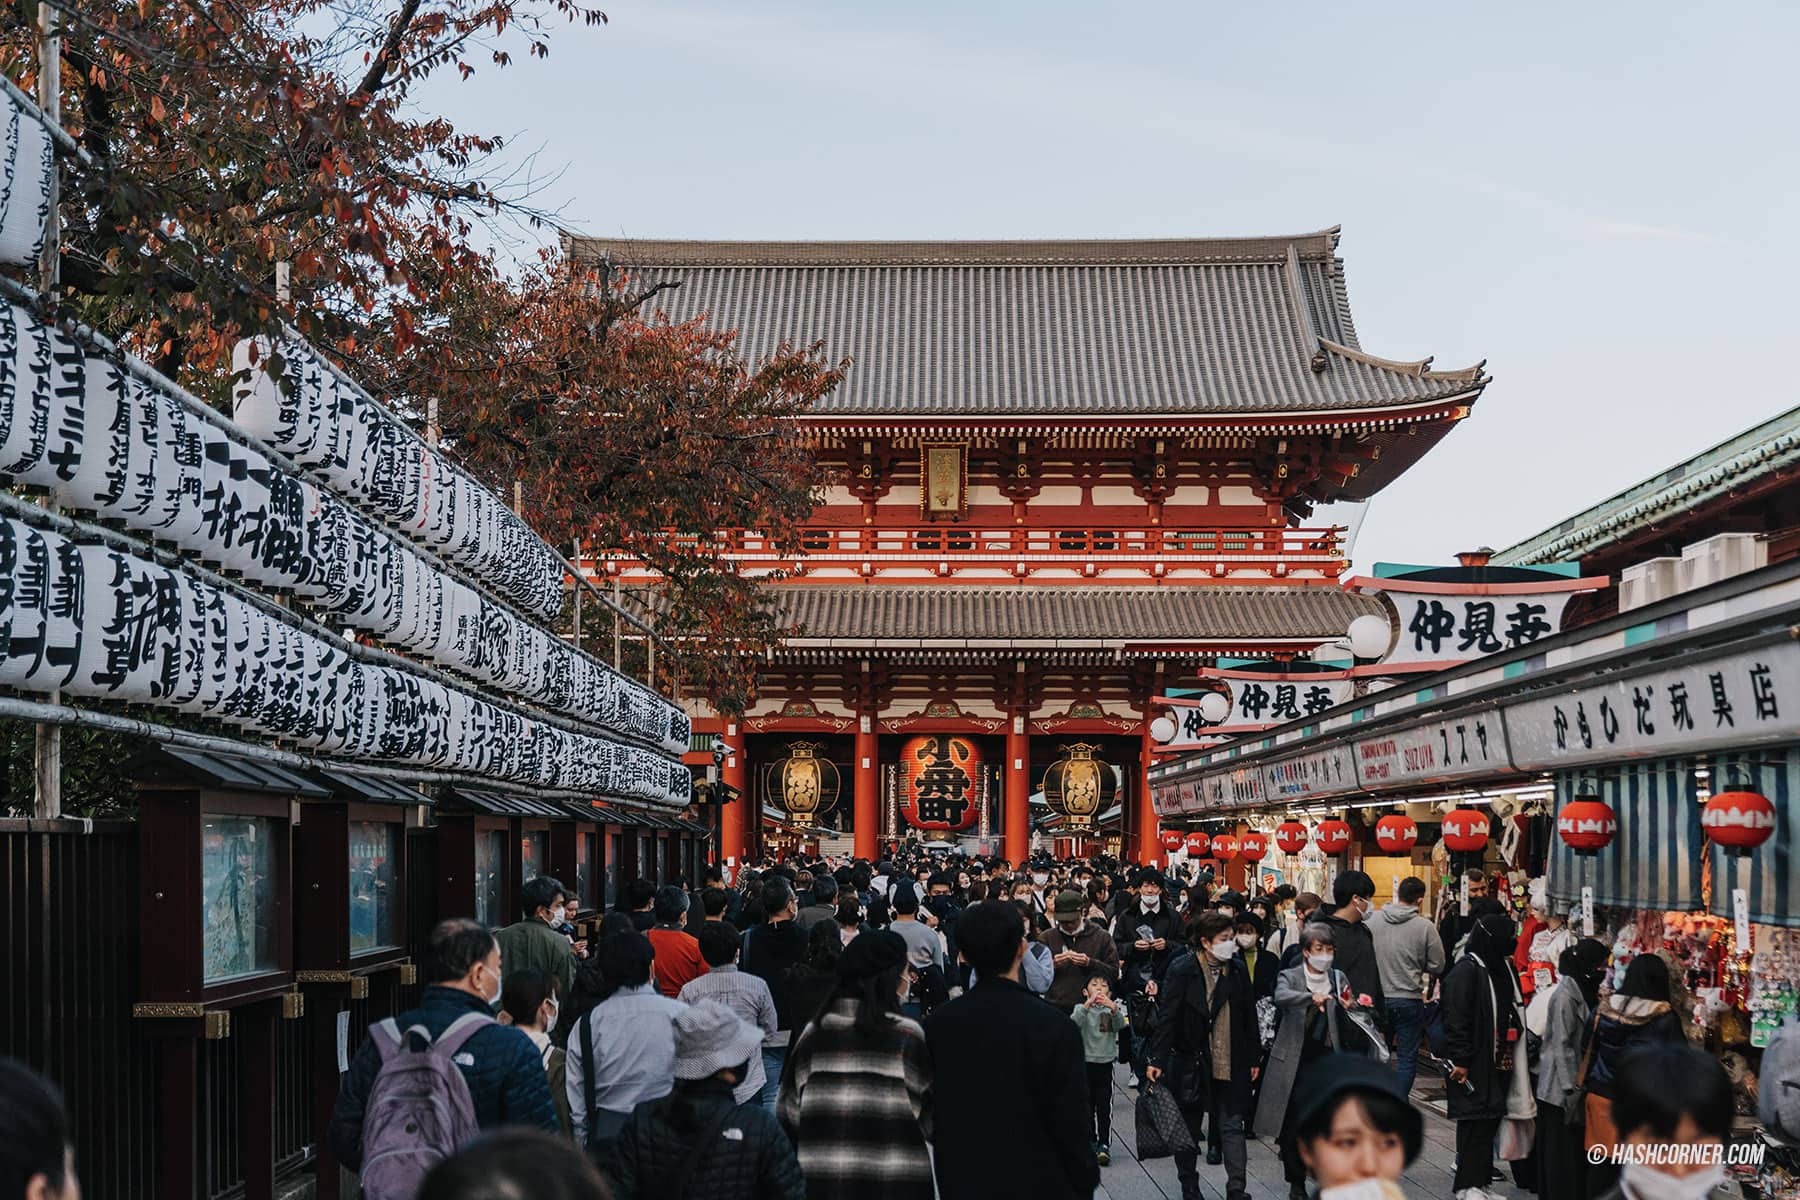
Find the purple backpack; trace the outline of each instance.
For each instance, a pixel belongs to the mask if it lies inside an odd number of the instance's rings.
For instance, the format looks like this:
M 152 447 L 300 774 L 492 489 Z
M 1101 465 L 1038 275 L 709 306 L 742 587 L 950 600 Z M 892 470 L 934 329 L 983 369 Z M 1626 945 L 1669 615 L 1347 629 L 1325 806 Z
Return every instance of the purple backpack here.
M 360 1175 L 362 1194 L 369 1200 L 413 1200 L 427 1173 L 439 1161 L 453 1154 L 479 1132 L 472 1096 L 454 1057 L 473 1034 L 496 1022 L 480 1013 L 468 1013 L 454 1021 L 434 1042 L 421 1026 L 414 1025 L 403 1035 L 392 1018 L 371 1025 L 370 1032 L 382 1062 L 370 1090 L 363 1119 L 363 1163 Z M 415 1035 L 424 1042 L 424 1049 L 412 1049 L 411 1041 Z

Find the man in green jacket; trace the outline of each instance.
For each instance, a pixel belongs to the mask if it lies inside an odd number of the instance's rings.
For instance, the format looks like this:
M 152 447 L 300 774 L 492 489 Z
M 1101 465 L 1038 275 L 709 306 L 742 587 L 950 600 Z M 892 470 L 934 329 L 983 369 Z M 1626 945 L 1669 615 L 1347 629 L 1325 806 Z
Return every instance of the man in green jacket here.
M 527 881 L 521 892 L 523 919 L 496 932 L 494 936 L 501 949 L 503 968 L 507 973 L 526 968 L 534 968 L 550 974 L 559 982 L 559 1002 L 567 1003 L 574 979 L 574 958 L 570 941 L 551 926 L 558 921 L 566 890 L 561 882 L 552 877 L 542 876 Z

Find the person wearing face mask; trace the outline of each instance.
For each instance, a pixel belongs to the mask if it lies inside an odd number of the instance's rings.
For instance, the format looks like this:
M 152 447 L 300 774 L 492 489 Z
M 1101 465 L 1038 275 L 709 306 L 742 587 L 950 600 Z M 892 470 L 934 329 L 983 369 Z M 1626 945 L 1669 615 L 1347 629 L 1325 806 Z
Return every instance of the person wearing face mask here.
M 1644 1046 L 1659 1043 L 1685 1043 L 1684 1028 L 1671 1003 L 1671 984 L 1666 962 L 1656 954 L 1644 953 L 1633 957 L 1615 991 L 1597 1006 L 1587 1073 L 1583 1083 L 1587 1089 L 1584 1105 L 1585 1147 L 1610 1146 L 1621 1141 L 1612 1110 L 1620 1094 L 1618 1079 L 1627 1057 Z M 1590 1196 L 1613 1185 L 1619 1170 L 1608 1158 L 1588 1171 L 1588 1189 Z
M 1255 916 L 1245 915 L 1238 920 L 1235 926 L 1235 934 L 1240 956 L 1252 985 L 1253 994 L 1257 1000 L 1272 997 L 1279 968 L 1276 956 L 1263 948 L 1263 926 Z
M 566 1093 L 566 1051 L 551 1042 L 551 1036 L 558 1024 L 560 998 L 555 977 L 538 969 L 526 968 L 507 972 L 502 989 L 500 1021 L 524 1032 L 539 1052 L 564 1135 L 572 1136 Z
M 1511 918 L 1491 914 L 1475 922 L 1463 956 L 1444 977 L 1441 988 L 1445 1056 L 1453 1066 L 1446 1078 L 1447 1114 L 1457 1126 L 1457 1155 L 1453 1191 L 1458 1200 L 1488 1200 L 1496 1136 L 1507 1111 L 1508 1090 L 1516 1054 L 1525 1053 L 1521 999 L 1511 958 L 1516 946 L 1516 931 Z
M 1036 939 L 1050 951 L 1055 972 L 1045 998 L 1067 1015 L 1083 1002 L 1088 981 L 1096 976 L 1108 980 L 1109 987 L 1117 978 L 1119 971 L 1118 954 L 1112 938 L 1105 928 L 1090 921 L 1085 917 L 1086 897 L 1079 891 L 1070 888 L 1057 895 L 1052 906 L 1054 925 Z
M 1392 1073 L 1368 1058 L 1338 1053 L 1321 1059 L 1303 1074 L 1299 1089 L 1303 1098 L 1296 1109 L 1295 1145 L 1300 1158 L 1317 1183 L 1319 1200 L 1403 1200 L 1399 1185 L 1403 1171 L 1417 1159 L 1423 1145 L 1423 1120 Z
M 569 996 L 573 986 L 576 961 L 570 941 L 558 931 L 562 925 L 567 891 L 557 879 L 540 875 L 526 882 L 521 891 L 522 919 L 496 932 L 495 937 L 508 970 L 530 968 L 543 970 L 557 976 L 560 996 Z
M 805 1178 L 807 1200 L 861 1200 L 872 1195 L 932 1200 L 934 1192 L 929 1142 L 932 1132 L 932 1067 L 922 1026 L 899 1013 L 910 986 L 909 947 L 896 933 L 872 930 L 845 946 L 836 964 L 837 986 L 826 1006 L 793 1039 L 777 1102 L 777 1116 L 794 1143 Z
M 1305 1200 L 1307 1171 L 1296 1146 L 1297 1106 L 1302 1095 L 1297 1083 L 1305 1068 L 1327 1056 L 1341 1051 L 1366 1054 L 1372 1052 L 1372 1033 L 1350 1015 L 1351 1008 L 1359 1008 L 1359 1000 L 1343 972 L 1335 967 L 1336 937 L 1332 927 L 1317 922 L 1303 928 L 1294 946 L 1300 951 L 1300 963 L 1279 973 L 1273 998 L 1281 1018 L 1260 1083 L 1254 1122 L 1255 1135 L 1277 1141 L 1291 1200 Z
M 1538 1167 L 1537 1194 L 1540 1200 L 1583 1200 L 1587 1193 L 1582 1183 L 1587 1167 L 1578 1125 L 1579 1115 L 1568 1111 L 1576 1102 L 1589 1031 L 1609 953 L 1605 943 L 1587 937 L 1565 949 L 1557 962 L 1559 980 L 1543 1001 L 1537 1075 L 1534 1092 L 1538 1105 L 1536 1154 Z M 1528 1022 L 1534 1017 L 1528 1009 Z
M 1625 1162 L 1616 1186 L 1596 1196 L 1596 1200 L 1705 1200 L 1726 1179 L 1724 1152 L 1732 1131 L 1734 1106 L 1731 1084 L 1722 1065 L 1710 1055 L 1677 1040 L 1636 1048 L 1619 1068 L 1613 1111 L 1618 1143 L 1652 1162 Z
M 1145 1077 L 1148 1083 L 1167 1082 L 1197 1143 L 1207 1117 L 1219 1132 L 1222 1159 L 1226 1169 L 1226 1200 L 1247 1200 L 1245 1119 L 1251 1105 L 1251 1090 L 1260 1072 L 1260 1048 L 1251 980 L 1237 957 L 1239 949 L 1232 917 L 1215 911 L 1202 912 L 1188 927 L 1192 952 L 1172 962 L 1159 990 L 1156 1026 L 1149 1045 Z M 1174 1155 L 1183 1200 L 1200 1200 L 1196 1149 Z
M 1368 921 L 1374 912 L 1375 885 L 1371 877 L 1361 871 L 1346 871 L 1338 874 L 1333 883 L 1333 911 L 1314 918 L 1333 929 L 1336 940 L 1336 968 L 1345 974 L 1355 992 L 1372 996 L 1377 1024 L 1383 1023 L 1385 1013 L 1385 997 L 1380 966 Z
M 432 932 L 425 965 L 426 983 L 418 1007 L 393 1018 L 396 1030 L 420 1029 L 435 1043 L 447 1034 L 463 1039 L 453 1059 L 467 1084 L 477 1125 L 484 1130 L 510 1125 L 532 1126 L 553 1132 L 558 1129 L 558 1113 L 551 1096 L 539 1050 L 524 1032 L 496 1023 L 489 1013 L 502 994 L 502 955 L 492 933 L 470 918 L 453 918 L 439 923 Z M 329 1146 L 347 1168 L 359 1170 L 363 1161 L 364 1123 L 370 1093 L 383 1064 L 382 1048 L 374 1035 L 364 1040 L 343 1077 L 327 1131 Z

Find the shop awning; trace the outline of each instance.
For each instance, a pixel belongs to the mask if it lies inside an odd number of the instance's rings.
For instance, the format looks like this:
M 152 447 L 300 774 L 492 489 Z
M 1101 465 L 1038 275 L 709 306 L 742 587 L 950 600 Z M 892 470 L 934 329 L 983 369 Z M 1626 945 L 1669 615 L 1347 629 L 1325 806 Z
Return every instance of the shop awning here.
M 389 778 L 366 775 L 334 768 L 315 770 L 312 775 L 337 798 L 353 802 L 407 806 L 433 803 L 433 798 L 428 794 L 419 792 L 416 787 Z
M 1556 808 L 1582 796 L 1596 796 L 1616 812 L 1618 830 L 1611 844 L 1589 857 L 1578 854 L 1559 838 L 1553 838 L 1547 867 L 1549 897 L 1569 905 L 1580 900 L 1583 886 L 1593 887 L 1595 906 L 1694 911 L 1702 904 L 1702 837 L 1692 763 L 1667 759 L 1649 763 L 1632 763 L 1610 770 L 1559 772 L 1556 779 Z
M 1715 844 L 1708 843 L 1712 873 L 1711 912 L 1731 919 L 1733 889 L 1745 889 L 1751 922 L 1800 928 L 1800 855 L 1796 855 L 1795 802 L 1800 796 L 1800 750 L 1791 748 L 1778 755 L 1716 755 L 1710 766 L 1710 781 L 1715 791 L 1746 790 L 1762 793 L 1774 806 L 1777 818 L 1774 834 L 1757 849 L 1737 857 Z
M 452 787 L 445 792 L 439 806 L 440 811 L 453 812 L 472 812 L 490 816 L 557 819 L 570 820 L 574 814 L 560 803 L 523 796 Z
M 166 745 L 156 745 L 132 758 L 124 767 L 128 775 L 147 782 L 183 784 L 199 788 L 279 794 L 305 799 L 325 798 L 329 793 L 317 783 L 290 769 L 247 757 L 207 752 Z

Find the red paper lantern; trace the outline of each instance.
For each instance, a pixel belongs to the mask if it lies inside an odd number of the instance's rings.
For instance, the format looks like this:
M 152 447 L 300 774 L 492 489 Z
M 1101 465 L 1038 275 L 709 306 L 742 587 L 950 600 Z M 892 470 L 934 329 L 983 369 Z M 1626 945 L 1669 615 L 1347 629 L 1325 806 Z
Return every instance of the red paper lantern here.
M 1301 852 L 1307 845 L 1309 837 L 1306 827 L 1298 821 L 1289 820 L 1280 824 L 1275 832 L 1275 843 L 1286 854 L 1295 854 Z
M 1230 862 L 1238 856 L 1239 846 L 1236 837 L 1228 834 L 1222 834 L 1213 838 L 1211 844 L 1212 852 L 1215 858 L 1222 862 Z
M 1239 852 L 1241 857 L 1248 862 L 1254 863 L 1259 862 L 1264 858 L 1267 852 L 1267 840 L 1261 833 L 1250 832 L 1244 834 L 1239 840 Z
M 911 738 L 901 747 L 899 811 L 909 825 L 925 831 L 956 832 L 976 824 L 982 798 L 979 791 L 983 759 L 979 746 L 968 738 L 946 734 L 933 734 Z
M 1184 845 L 1185 837 L 1181 831 L 1164 829 L 1160 835 L 1160 843 L 1164 850 L 1172 853 L 1180 849 Z
M 1327 855 L 1333 855 L 1341 853 L 1348 848 L 1352 839 L 1352 831 L 1346 822 L 1333 818 L 1320 822 L 1317 828 L 1316 837 L 1320 849 Z
M 1775 808 L 1766 797 L 1758 793 L 1745 791 L 1730 791 L 1714 794 L 1705 806 L 1701 820 L 1705 832 L 1712 841 L 1732 852 L 1746 852 L 1759 846 L 1774 833 L 1776 822 Z
M 1487 814 L 1479 810 L 1463 808 L 1451 811 L 1444 816 L 1442 823 L 1442 839 L 1449 850 L 1457 852 L 1473 852 L 1482 850 L 1487 844 L 1489 836 L 1489 820 Z
M 1194 832 L 1186 835 L 1185 842 L 1186 848 L 1190 856 L 1202 856 L 1210 853 L 1211 841 L 1209 836 L 1202 832 Z
M 1375 828 L 1376 843 L 1382 851 L 1389 854 L 1404 854 L 1409 852 L 1417 841 L 1418 831 L 1416 823 L 1404 814 L 1389 814 L 1378 821 Z
M 1607 846 L 1614 838 L 1617 826 L 1616 815 L 1612 808 L 1595 797 L 1583 797 L 1572 801 L 1562 807 L 1557 814 L 1557 833 L 1564 842 L 1578 853 L 1593 854 Z

